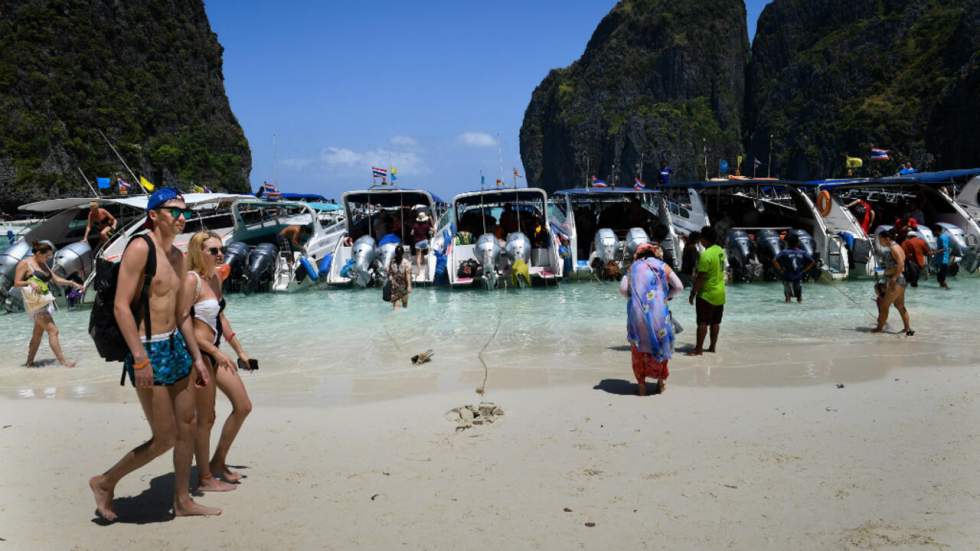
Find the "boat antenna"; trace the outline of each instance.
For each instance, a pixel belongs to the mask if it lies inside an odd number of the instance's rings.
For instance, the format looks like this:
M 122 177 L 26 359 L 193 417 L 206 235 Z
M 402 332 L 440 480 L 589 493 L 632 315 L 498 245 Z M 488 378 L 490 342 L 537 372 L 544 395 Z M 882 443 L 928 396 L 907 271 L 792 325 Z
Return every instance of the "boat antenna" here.
M 120 161 L 134 179 L 134 183 L 142 190 L 144 195 L 148 195 L 147 191 L 140 182 L 139 179 L 126 162 L 121 155 L 101 129 L 97 129 L 97 131 Z
M 96 198 L 100 196 L 84 173 L 80 166 L 76 166 L 77 169 L 93 194 Z

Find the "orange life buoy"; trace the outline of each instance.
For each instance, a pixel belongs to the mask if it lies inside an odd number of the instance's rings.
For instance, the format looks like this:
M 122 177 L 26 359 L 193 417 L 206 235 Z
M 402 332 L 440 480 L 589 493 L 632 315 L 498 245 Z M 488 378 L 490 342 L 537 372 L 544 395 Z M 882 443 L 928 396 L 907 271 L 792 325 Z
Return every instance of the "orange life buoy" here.
M 830 214 L 832 206 L 831 194 L 826 190 L 821 190 L 817 197 L 817 208 L 822 217 L 826 217 Z

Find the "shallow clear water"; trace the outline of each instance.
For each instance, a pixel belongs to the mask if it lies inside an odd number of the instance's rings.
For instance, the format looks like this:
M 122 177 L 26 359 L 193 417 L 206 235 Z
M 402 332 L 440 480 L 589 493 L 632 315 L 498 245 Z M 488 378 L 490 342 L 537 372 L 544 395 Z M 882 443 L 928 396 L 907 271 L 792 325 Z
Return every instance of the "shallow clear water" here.
M 255 398 L 267 402 L 313 405 L 480 386 L 484 373 L 478 355 L 484 345 L 490 388 L 536 386 L 569 382 L 598 382 L 605 378 L 631 379 L 625 336 L 625 301 L 612 283 L 566 283 L 558 287 L 490 292 L 441 288 L 416 289 L 408 310 L 395 312 L 380 300 L 380 291 L 327 289 L 288 295 L 230 295 L 227 313 L 246 348 L 262 364 L 259 372 L 242 374 Z M 907 301 L 917 333 L 913 339 L 866 333 L 873 322 L 872 284 L 868 281 L 804 285 L 804 304 L 784 304 L 780 283 L 730 286 L 718 354 L 692 360 L 677 354 L 671 364 L 673 383 L 737 386 L 813 384 L 831 381 L 853 381 L 884 376 L 890 367 L 980 363 L 975 337 L 980 277 L 951 278 L 952 291 L 939 290 L 932 279 L 907 292 Z M 24 313 L 0 316 L 6 343 L 0 363 L 0 396 L 31 398 L 58 397 L 106 400 L 132 399 L 132 389 L 118 386 L 120 364 L 107 364 L 98 358 L 86 332 L 89 311 L 60 311 L 56 316 L 67 355 L 80 361 L 78 369 L 68 370 L 55 366 L 45 340 L 38 357 L 46 364 L 40 369 L 22 368 L 32 326 Z M 676 340 L 681 351 L 694 341 L 694 313 L 684 294 L 672 304 L 676 319 L 687 329 Z M 409 357 L 428 348 L 436 352 L 432 362 L 420 368 L 410 365 Z M 902 327 L 896 312 L 892 312 L 891 328 Z

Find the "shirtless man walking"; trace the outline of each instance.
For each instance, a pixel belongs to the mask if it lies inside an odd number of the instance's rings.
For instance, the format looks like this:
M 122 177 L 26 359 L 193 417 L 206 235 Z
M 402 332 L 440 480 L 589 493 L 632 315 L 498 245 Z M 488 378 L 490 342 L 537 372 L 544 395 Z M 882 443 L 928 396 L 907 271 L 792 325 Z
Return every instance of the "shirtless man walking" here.
M 98 515 L 112 522 L 118 518 L 112 507 L 114 489 L 121 478 L 174 448 L 175 491 L 173 507 L 175 516 L 218 515 L 221 510 L 195 503 L 189 493 L 191 464 L 194 447 L 195 399 L 190 379 L 193 370 L 197 387 L 206 387 L 209 383 L 209 373 L 202 361 L 189 314 L 191 298 L 181 291 L 186 271 L 184 256 L 173 244 L 174 238 L 184 227 L 188 212 L 180 192 L 172 188 L 162 188 L 154 192 L 147 204 L 148 225 L 156 253 L 156 272 L 149 289 L 149 320 L 153 337 L 147 342 L 144 323 L 135 319 L 130 306 L 140 293 L 149 247 L 143 239 L 134 239 L 124 252 L 120 267 L 114 305 L 115 319 L 130 350 L 123 365 L 136 391 L 152 433 L 151 439 L 130 451 L 105 473 L 92 477 L 89 484 L 95 498 Z

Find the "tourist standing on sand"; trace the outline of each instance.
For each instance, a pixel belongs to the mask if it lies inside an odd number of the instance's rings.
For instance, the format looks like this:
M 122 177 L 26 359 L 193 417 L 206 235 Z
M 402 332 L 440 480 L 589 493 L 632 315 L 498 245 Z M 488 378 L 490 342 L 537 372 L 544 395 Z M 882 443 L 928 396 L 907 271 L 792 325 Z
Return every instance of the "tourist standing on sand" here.
M 800 238 L 795 234 L 790 234 L 787 239 L 787 248 L 778 253 L 772 262 L 773 266 L 782 274 L 785 302 L 789 303 L 794 296 L 798 303 L 802 303 L 802 281 L 806 273 L 816 266 L 816 262 L 807 252 L 800 248 Z
M 26 313 L 33 323 L 33 333 L 29 343 L 26 367 L 32 367 L 43 335 L 47 331 L 49 345 L 57 360 L 62 366 L 70 368 L 75 367 L 75 362 L 68 360 L 64 357 L 60 343 L 59 330 L 53 319 L 55 297 L 50 293 L 49 284 L 53 283 L 63 286 L 70 286 L 82 291 L 83 286 L 76 282 L 62 278 L 54 273 L 48 265 L 54 254 L 54 248 L 50 241 L 36 241 L 32 243 L 33 255 L 20 261 L 15 269 L 14 286 L 21 288 L 21 293 Z
M 391 289 L 391 302 L 394 309 L 399 309 L 399 304 L 403 307 L 407 308 L 409 295 L 412 291 L 412 270 L 410 262 L 404 256 L 404 247 L 401 245 L 397 245 L 394 256 L 387 269 L 388 283 Z
M 689 303 L 696 306 L 697 328 L 696 347 L 687 355 L 701 355 L 704 351 L 703 346 L 705 338 L 710 327 L 710 344 L 707 352 L 715 352 L 726 299 L 725 280 L 726 259 L 724 250 L 718 245 L 714 228 L 706 225 L 700 232 L 701 245 L 706 248 L 699 256 L 693 287 L 689 299 Z
M 147 223 L 156 261 L 156 270 L 150 285 L 148 315 L 137 323 L 131 307 L 141 293 L 144 270 L 150 254 L 149 244 L 142 238 L 132 239 L 121 258 L 114 302 L 114 317 L 130 351 L 123 365 L 134 387 L 152 432 L 151 439 L 128 452 L 106 472 L 91 478 L 89 484 L 95 498 L 98 514 L 109 522 L 118 518 L 112 507 L 115 487 L 124 476 L 148 463 L 172 448 L 175 476 L 173 509 L 175 516 L 221 514 L 220 509 L 204 506 L 194 502 L 189 493 L 191 463 L 194 447 L 195 399 L 189 376 L 195 370 L 195 386 L 206 387 L 209 383 L 209 373 L 201 358 L 194 336 L 193 323 L 188 315 L 191 298 L 182 292 L 182 282 L 186 274 L 184 254 L 173 245 L 174 237 L 183 230 L 187 218 L 191 214 L 178 190 L 171 188 L 160 188 L 151 195 L 147 204 Z
M 250 359 L 242 347 L 224 312 L 225 306 L 221 280 L 215 268 L 223 262 L 222 243 L 220 237 L 212 232 L 198 232 L 189 241 L 187 252 L 189 267 L 183 285 L 184 294 L 193 297 L 191 312 L 196 340 L 210 377 L 216 383 L 195 390 L 197 408 L 195 446 L 195 452 L 198 469 L 198 489 L 202 491 L 227 491 L 235 489 L 242 476 L 228 469 L 226 460 L 229 449 L 253 406 L 234 361 L 219 349 L 222 337 L 231 345 L 243 365 L 249 365 Z M 223 426 L 218 444 L 210 461 L 210 435 L 216 418 L 215 405 L 217 388 L 221 390 L 231 402 L 232 411 Z
M 683 285 L 675 272 L 657 256 L 663 256 L 658 244 L 644 243 L 635 252 L 634 261 L 620 283 L 620 293 L 627 298 L 627 333 L 631 348 L 632 367 L 638 386 L 638 395 L 646 396 L 646 378 L 657 379 L 657 393 L 663 393 L 669 373 L 668 363 L 672 355 L 674 342 L 674 331 L 667 302 L 683 290 Z
M 879 314 L 876 327 L 872 332 L 882 332 L 887 322 L 890 308 L 893 304 L 900 314 L 903 321 L 905 334 L 912 337 L 914 333 L 910 326 L 910 317 L 904 303 L 906 283 L 903 272 L 905 267 L 905 254 L 901 246 L 896 243 L 894 234 L 890 230 L 878 233 L 878 244 L 883 251 L 880 257 L 886 280 L 884 290 L 878 301 Z

